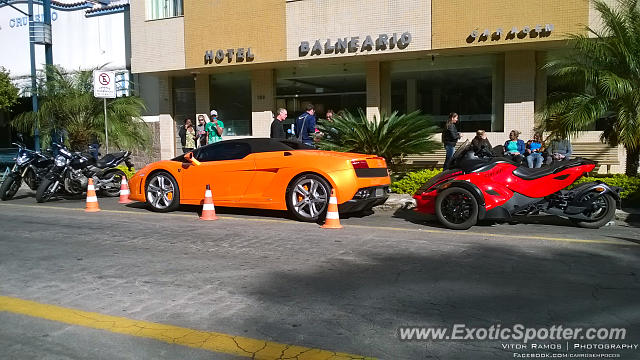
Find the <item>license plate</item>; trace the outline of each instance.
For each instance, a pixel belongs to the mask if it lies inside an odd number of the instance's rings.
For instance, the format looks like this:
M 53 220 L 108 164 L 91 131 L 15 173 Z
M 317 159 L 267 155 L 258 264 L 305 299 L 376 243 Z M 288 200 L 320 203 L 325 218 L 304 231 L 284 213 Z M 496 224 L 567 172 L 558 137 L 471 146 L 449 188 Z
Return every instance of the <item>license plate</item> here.
M 384 193 L 384 192 L 383 188 L 377 188 L 375 192 L 375 197 L 382 197 Z

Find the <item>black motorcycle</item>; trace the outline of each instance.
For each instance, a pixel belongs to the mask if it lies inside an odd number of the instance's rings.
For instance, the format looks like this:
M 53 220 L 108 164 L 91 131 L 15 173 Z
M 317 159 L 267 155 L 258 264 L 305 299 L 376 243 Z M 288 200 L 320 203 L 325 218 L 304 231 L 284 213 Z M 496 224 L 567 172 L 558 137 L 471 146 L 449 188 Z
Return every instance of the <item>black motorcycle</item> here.
M 99 194 L 111 197 L 119 196 L 121 181 L 126 175 L 122 170 L 115 167 L 124 162 L 128 168 L 132 169 L 133 165 L 130 161 L 131 152 L 125 151 L 108 154 L 96 161 L 90 154 L 85 154 L 78 152 L 72 152 L 62 145 L 53 143 L 53 146 L 57 148 L 57 154 L 54 159 L 54 165 L 46 175 L 44 179 L 37 189 L 36 200 L 40 203 L 47 201 L 60 190 L 72 195 L 79 195 L 86 191 L 89 177 L 93 179 L 95 189 Z
M 0 187 L 0 199 L 4 201 L 12 199 L 21 186 L 23 181 L 31 190 L 36 190 L 44 176 L 53 164 L 53 158 L 47 155 L 30 150 L 21 142 L 12 143 L 19 149 L 16 157 L 16 161 L 10 173 L 5 178 Z

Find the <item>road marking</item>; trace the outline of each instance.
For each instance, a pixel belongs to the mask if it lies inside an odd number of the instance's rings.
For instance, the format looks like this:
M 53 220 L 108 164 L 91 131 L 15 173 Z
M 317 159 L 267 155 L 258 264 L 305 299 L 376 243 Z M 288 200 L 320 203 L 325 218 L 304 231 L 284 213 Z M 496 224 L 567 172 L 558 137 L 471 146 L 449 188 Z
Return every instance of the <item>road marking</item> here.
M 630 246 L 638 246 L 640 243 L 636 243 L 629 241 L 594 239 L 577 239 L 541 236 L 517 235 L 501 234 L 481 232 L 429 229 L 417 229 L 398 227 L 359 225 L 350 224 L 345 226 L 345 228 L 359 228 L 371 230 L 384 230 L 410 232 L 444 234 L 450 235 L 452 234 L 466 236 L 482 236 L 496 238 L 504 238 L 522 240 L 524 239 L 559 242 L 600 244 Z M 187 217 L 195 219 L 194 215 L 188 214 L 164 213 L 142 212 L 138 212 L 123 210 L 104 210 L 103 208 L 102 213 L 133 214 L 147 216 L 154 216 Z M 292 220 L 287 220 L 255 218 L 224 216 L 219 216 L 219 219 L 254 222 L 285 223 L 292 223 Z M 49 209 L 59 209 L 84 212 L 84 208 L 70 208 L 50 206 L 40 206 L 17 204 L 1 203 L 0 206 L 12 206 L 28 208 Z
M 287 358 L 305 360 L 317 360 L 376 359 L 370 357 L 283 344 L 221 333 L 203 331 L 163 324 L 137 320 L 45 304 L 35 302 L 12 297 L 0 296 L 0 311 L 9 312 L 74 325 L 103 330 L 115 333 L 153 339 L 168 343 L 255 359 L 280 359 Z

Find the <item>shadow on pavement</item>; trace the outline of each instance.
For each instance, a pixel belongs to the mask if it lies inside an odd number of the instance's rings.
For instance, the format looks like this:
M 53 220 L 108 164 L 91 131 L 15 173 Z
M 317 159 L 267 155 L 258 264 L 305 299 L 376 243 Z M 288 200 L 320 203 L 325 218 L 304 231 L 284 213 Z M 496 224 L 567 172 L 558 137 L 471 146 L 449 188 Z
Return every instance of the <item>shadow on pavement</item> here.
M 461 341 L 400 342 L 396 336 L 399 325 L 450 327 L 456 324 L 486 328 L 499 323 L 504 327 L 522 324 L 528 327 L 549 327 L 556 325 L 582 327 L 624 327 L 631 336 L 629 341 L 637 342 L 640 329 L 637 315 L 639 308 L 635 299 L 640 298 L 640 252 L 633 247 L 617 247 L 601 254 L 589 248 L 547 248 L 539 252 L 525 251 L 512 246 L 470 245 L 457 248 L 438 248 L 422 256 L 409 249 L 398 248 L 390 253 L 364 252 L 362 256 L 327 258 L 317 266 L 295 271 L 279 270 L 266 273 L 254 281 L 254 285 L 245 290 L 246 294 L 273 311 L 267 314 L 257 308 L 246 325 L 286 342 L 291 334 L 291 326 L 296 327 L 295 333 L 313 343 L 313 339 L 336 340 L 336 349 L 359 349 L 358 354 L 388 359 L 422 359 L 426 358 L 467 359 L 512 358 L 512 352 L 501 348 L 501 340 Z M 295 326 L 301 323 L 309 324 L 311 318 L 312 326 Z

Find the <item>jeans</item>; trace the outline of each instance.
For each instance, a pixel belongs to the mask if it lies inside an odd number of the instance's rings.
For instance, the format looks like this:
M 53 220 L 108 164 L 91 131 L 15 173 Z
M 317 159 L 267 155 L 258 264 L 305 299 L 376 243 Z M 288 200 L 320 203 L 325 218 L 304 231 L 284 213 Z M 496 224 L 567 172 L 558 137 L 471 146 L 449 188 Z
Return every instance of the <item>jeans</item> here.
M 446 155 L 445 162 L 443 166 L 443 170 L 445 170 L 449 169 L 451 159 L 455 151 L 455 145 L 449 145 L 445 144 L 444 146 L 446 151 Z
M 528 155 L 527 158 L 528 167 L 531 168 L 539 168 L 541 167 L 543 162 L 543 158 L 542 154 L 537 152 L 533 152 Z

